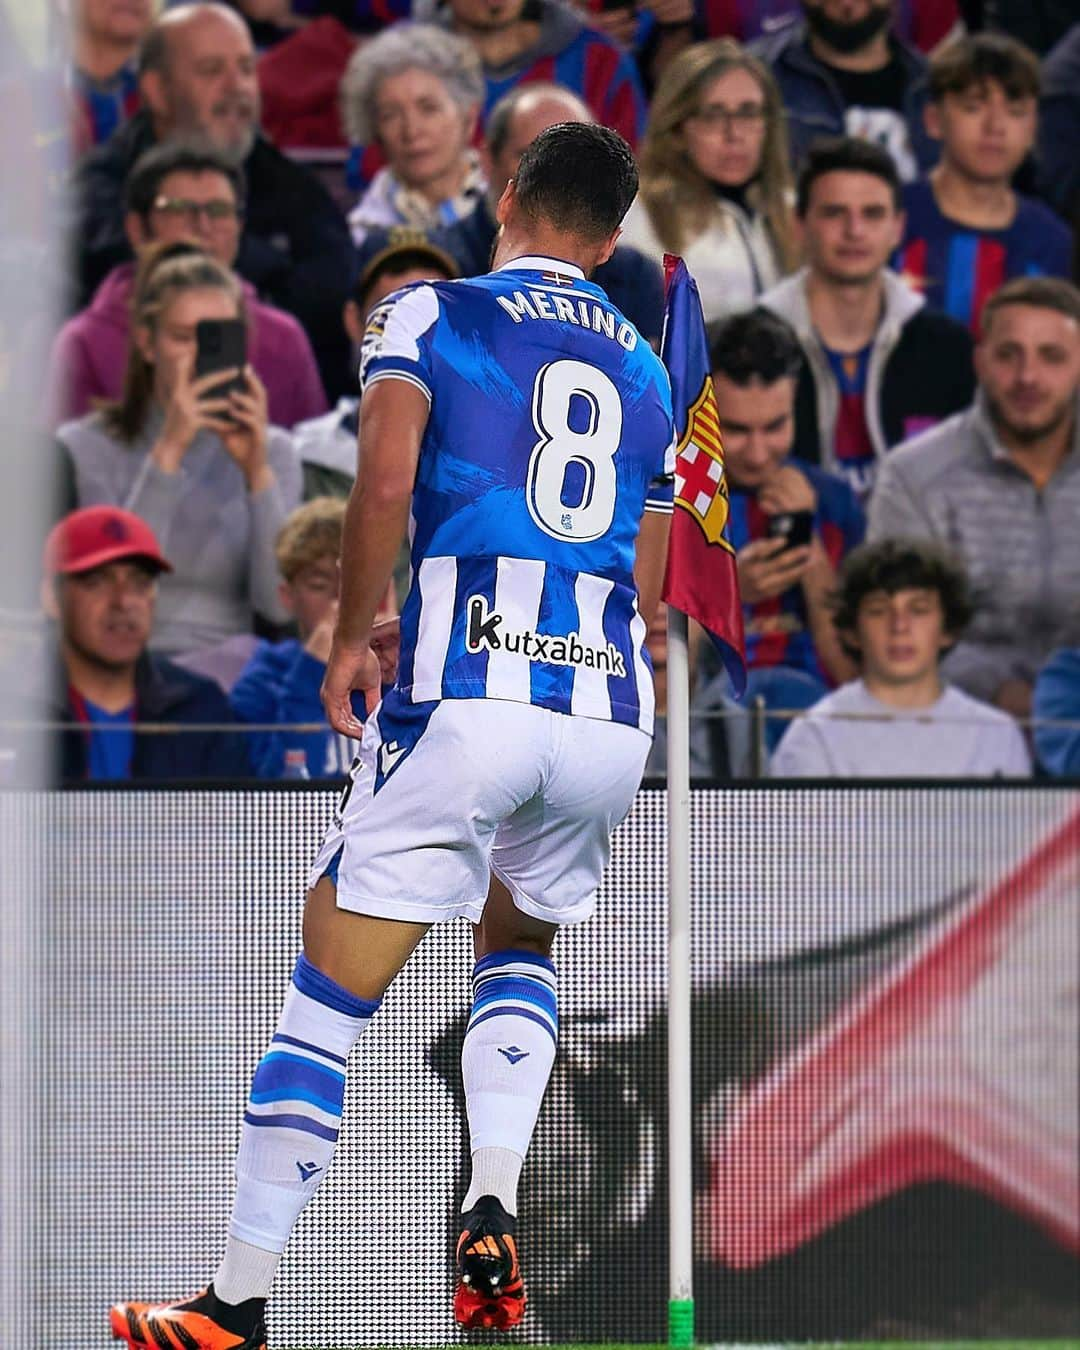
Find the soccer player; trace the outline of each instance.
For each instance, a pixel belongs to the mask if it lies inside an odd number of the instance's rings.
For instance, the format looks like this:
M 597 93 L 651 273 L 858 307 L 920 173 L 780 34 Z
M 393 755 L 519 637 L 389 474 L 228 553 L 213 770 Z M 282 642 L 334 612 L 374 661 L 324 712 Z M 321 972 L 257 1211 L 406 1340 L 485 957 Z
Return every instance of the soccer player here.
M 173 1307 L 115 1306 L 112 1331 L 131 1346 L 172 1345 L 190 1350 L 263 1350 L 265 1301 L 290 1230 L 329 1167 L 340 1125 L 347 1057 L 391 981 L 432 923 L 464 914 L 475 924 L 474 1003 L 464 1042 L 462 1068 L 471 1138 L 472 1177 L 463 1205 L 454 1314 L 463 1326 L 508 1328 L 520 1321 L 526 1304 L 514 1237 L 518 1178 L 555 1056 L 558 1018 L 552 940 L 558 927 L 589 916 L 614 827 L 630 808 L 649 748 L 655 695 L 643 640 L 659 595 L 671 508 L 673 419 L 667 374 L 649 346 L 586 276 L 610 256 L 638 182 L 631 149 L 610 129 L 577 123 L 552 126 L 532 142 L 498 204 L 494 272 L 480 278 L 413 285 L 388 298 L 371 316 L 363 353 L 359 470 L 345 519 L 338 623 L 322 692 L 333 728 L 362 740 L 349 783 L 311 871 L 300 954 L 272 1044 L 255 1072 L 237 1160 L 237 1190 L 224 1258 L 207 1290 Z M 381 682 L 371 625 L 411 519 L 413 582 L 401 617 L 394 685 L 361 727 L 350 705 L 355 688 L 374 706 Z

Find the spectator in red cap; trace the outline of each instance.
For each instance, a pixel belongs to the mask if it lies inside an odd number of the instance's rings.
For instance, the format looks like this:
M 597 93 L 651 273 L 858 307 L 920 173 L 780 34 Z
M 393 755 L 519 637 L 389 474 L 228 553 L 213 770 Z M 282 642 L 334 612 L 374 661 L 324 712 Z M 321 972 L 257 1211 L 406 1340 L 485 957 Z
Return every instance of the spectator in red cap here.
M 58 773 L 64 782 L 225 778 L 249 777 L 250 769 L 243 736 L 235 731 L 181 730 L 188 724 L 234 724 L 235 718 L 219 686 L 147 651 L 154 615 L 158 574 L 171 570 L 150 527 L 136 515 L 113 506 L 94 506 L 68 513 L 51 531 L 44 549 L 42 605 L 56 629 L 49 679 L 24 677 L 22 687 L 8 693 L 6 712 L 17 719 L 78 725 L 59 734 L 57 745 Z M 142 732 L 140 723 L 166 724 L 182 734 Z

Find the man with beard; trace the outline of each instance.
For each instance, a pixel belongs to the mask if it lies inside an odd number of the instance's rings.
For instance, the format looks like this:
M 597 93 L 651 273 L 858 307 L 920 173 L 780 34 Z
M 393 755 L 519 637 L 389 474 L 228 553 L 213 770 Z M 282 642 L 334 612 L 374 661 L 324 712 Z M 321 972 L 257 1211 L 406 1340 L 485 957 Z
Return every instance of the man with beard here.
M 964 690 L 1021 717 L 1030 715 L 1033 680 L 1051 650 L 1080 643 L 1080 549 L 1077 545 L 1080 500 L 1080 292 L 1071 283 L 1051 278 L 1023 278 L 1007 283 L 984 307 L 975 364 L 980 386 L 973 406 L 892 453 L 882 466 L 870 508 L 869 537 L 927 537 L 950 547 L 966 566 L 976 612 L 970 628 L 946 659 L 943 672 Z
M 754 49 L 771 66 L 788 113 L 788 125 L 793 163 L 799 163 L 812 139 L 824 135 L 847 134 L 876 142 L 890 152 L 904 181 L 910 181 L 937 161 L 936 148 L 923 127 L 926 61 L 920 52 L 904 43 L 893 30 L 893 0 L 801 0 L 805 20 L 755 45 Z
M 347 384 L 348 348 L 339 320 L 353 270 L 352 246 L 344 217 L 320 183 L 306 170 L 289 160 L 259 133 L 259 100 L 253 44 L 244 20 L 222 3 L 191 3 L 166 10 L 152 26 L 139 55 L 139 75 L 143 109 L 80 164 L 73 183 L 76 212 L 72 235 L 77 254 L 79 301 L 84 305 L 109 270 L 133 256 L 125 229 L 124 182 L 139 156 L 154 144 L 181 140 L 207 145 L 244 170 L 247 187 L 243 232 L 234 267 L 265 298 L 296 315 L 309 335 L 328 394 L 337 396 Z

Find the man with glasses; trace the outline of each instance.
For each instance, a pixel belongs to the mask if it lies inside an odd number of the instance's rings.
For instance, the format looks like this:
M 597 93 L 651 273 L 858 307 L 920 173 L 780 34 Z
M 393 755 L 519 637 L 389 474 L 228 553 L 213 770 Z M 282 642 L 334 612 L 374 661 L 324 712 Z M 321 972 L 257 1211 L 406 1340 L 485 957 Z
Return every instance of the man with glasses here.
M 354 268 L 352 245 L 344 216 L 320 182 L 303 167 L 289 160 L 259 132 L 260 103 L 251 35 L 242 17 L 226 4 L 188 3 L 164 8 L 142 44 L 138 66 L 142 110 L 81 162 L 73 179 L 73 233 L 80 303 L 85 303 L 112 267 L 131 258 L 131 246 L 124 220 L 124 184 L 139 156 L 154 145 L 184 142 L 212 148 L 245 173 L 246 207 L 236 255 L 236 270 L 264 296 L 298 317 L 312 344 L 327 392 L 336 397 L 349 383 L 349 348 L 339 320 Z
M 125 233 L 136 255 L 150 243 L 188 241 L 198 245 L 224 266 L 233 267 L 241 239 L 244 187 L 242 172 L 217 152 L 173 143 L 153 148 L 140 157 L 125 187 Z M 136 263 L 126 262 L 115 267 L 100 284 L 88 307 L 65 324 L 54 346 L 50 368 L 50 409 L 56 423 L 81 416 L 91 410 L 95 400 L 119 398 L 123 382 L 130 327 L 130 302 Z M 268 392 L 270 422 L 287 427 L 325 412 L 326 400 L 310 344 L 299 322 L 285 311 L 261 302 L 250 282 L 244 281 L 250 360 Z

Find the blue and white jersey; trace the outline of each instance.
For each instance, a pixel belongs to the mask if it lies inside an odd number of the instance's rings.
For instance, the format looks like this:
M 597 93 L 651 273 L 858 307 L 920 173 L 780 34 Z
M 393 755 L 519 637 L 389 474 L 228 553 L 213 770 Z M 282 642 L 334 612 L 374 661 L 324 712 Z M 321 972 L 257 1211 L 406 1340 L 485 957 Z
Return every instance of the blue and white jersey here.
M 654 694 L 633 576 L 635 542 L 644 509 L 671 511 L 674 435 L 670 387 L 665 368 L 636 330 L 579 269 L 559 260 L 520 257 L 491 275 L 457 281 L 418 284 L 397 292 L 372 313 L 364 343 L 360 375 L 364 388 L 386 378 L 406 379 L 421 389 L 431 404 L 412 501 L 410 590 L 403 609 L 397 697 L 409 703 L 468 698 L 507 699 L 652 730 Z

